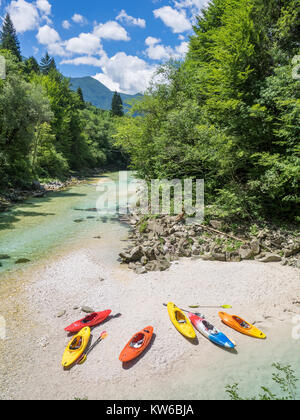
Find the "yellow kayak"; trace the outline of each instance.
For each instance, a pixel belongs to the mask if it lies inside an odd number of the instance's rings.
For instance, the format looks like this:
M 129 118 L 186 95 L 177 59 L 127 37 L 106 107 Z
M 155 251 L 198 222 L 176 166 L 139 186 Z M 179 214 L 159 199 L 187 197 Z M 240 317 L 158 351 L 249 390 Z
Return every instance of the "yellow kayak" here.
M 188 338 L 192 339 L 196 338 L 196 334 L 194 329 L 188 317 L 186 317 L 184 313 L 173 303 L 168 303 L 167 307 L 170 318 L 172 322 L 178 331 L 183 335 Z
M 91 331 L 89 327 L 85 327 L 75 336 L 72 339 L 69 343 L 64 353 L 62 361 L 62 367 L 67 368 L 73 365 L 83 353 L 85 350 L 88 344 L 90 339 Z

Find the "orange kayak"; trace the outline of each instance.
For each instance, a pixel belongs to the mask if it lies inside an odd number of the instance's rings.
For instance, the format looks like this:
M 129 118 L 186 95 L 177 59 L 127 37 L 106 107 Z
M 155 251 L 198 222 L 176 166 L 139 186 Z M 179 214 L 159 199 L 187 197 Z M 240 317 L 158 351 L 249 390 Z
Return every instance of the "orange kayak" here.
M 243 334 L 253 337 L 261 339 L 265 339 L 266 335 L 254 326 L 250 324 L 241 318 L 237 316 L 228 314 L 223 312 L 219 312 L 219 315 L 223 323 L 237 331 Z
M 152 326 L 145 327 L 146 328 L 134 335 L 124 348 L 119 357 L 119 360 L 124 363 L 132 360 L 136 358 L 146 350 L 151 341 L 153 334 L 153 330 L 154 330 Z

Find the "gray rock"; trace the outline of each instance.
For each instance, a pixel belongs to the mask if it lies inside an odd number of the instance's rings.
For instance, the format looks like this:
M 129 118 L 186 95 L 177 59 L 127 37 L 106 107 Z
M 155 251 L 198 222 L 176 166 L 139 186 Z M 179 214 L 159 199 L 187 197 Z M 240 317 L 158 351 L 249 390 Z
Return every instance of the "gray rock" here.
M 30 262 L 30 260 L 25 258 L 21 258 L 19 259 L 14 263 L 17 264 L 25 264 Z
M 144 255 L 141 259 L 141 261 L 142 265 L 146 265 L 148 262 L 148 258 L 145 256 Z
M 138 247 L 133 248 L 130 254 L 130 261 L 133 262 L 137 261 L 141 259 L 143 255 L 143 248 L 140 246 L 136 246 Z
M 216 220 L 212 220 L 211 219 L 210 224 L 214 229 L 221 230 L 223 226 L 223 223 L 220 221 Z
M 214 257 L 210 254 L 205 254 L 201 256 L 201 259 L 205 261 L 215 261 Z
M 62 317 L 66 314 L 66 310 L 64 310 L 60 311 L 57 315 L 57 318 L 61 318 Z
M 171 264 L 169 261 L 165 260 L 159 260 L 155 261 L 150 261 L 145 267 L 146 270 L 149 271 L 164 271 L 170 268 Z
M 264 263 L 276 262 L 280 262 L 282 259 L 282 257 L 276 254 L 268 253 L 262 253 L 264 254 L 260 254 L 260 258 L 257 260 Z
M 93 313 L 94 311 L 93 309 L 87 306 L 83 306 L 82 308 L 81 306 L 81 311 L 87 313 Z
M 139 275 L 145 274 L 147 273 L 147 269 L 144 267 L 138 267 L 135 269 L 135 273 Z
M 292 248 L 290 249 L 285 249 L 283 250 L 284 254 L 284 257 L 288 258 L 300 252 L 300 245 L 298 244 L 293 244 Z
M 245 245 L 243 245 L 239 250 L 239 254 L 242 260 L 247 260 L 251 259 L 254 255 L 253 250 L 247 246 Z
M 212 256 L 215 259 L 213 260 L 224 262 L 226 261 L 226 254 L 220 253 L 213 253 Z
M 227 252 L 226 255 L 226 261 L 229 262 L 239 262 L 241 261 L 241 257 L 239 253 L 237 252 Z
M 259 255 L 260 253 L 260 242 L 258 240 L 254 239 L 253 239 L 250 244 L 250 247 L 252 251 L 254 256 Z

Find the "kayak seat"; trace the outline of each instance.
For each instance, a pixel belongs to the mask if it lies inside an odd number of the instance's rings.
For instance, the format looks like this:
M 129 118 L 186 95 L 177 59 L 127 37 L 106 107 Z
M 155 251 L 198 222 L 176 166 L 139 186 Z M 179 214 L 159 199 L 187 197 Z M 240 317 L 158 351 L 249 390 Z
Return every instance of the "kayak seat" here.
M 140 334 L 136 336 L 132 341 L 130 345 L 131 348 L 137 349 L 141 348 L 144 342 L 145 338 L 146 337 L 142 334 Z
M 96 318 L 97 314 L 94 314 L 90 315 L 85 318 L 84 319 L 82 322 L 84 324 L 88 323 L 92 321 Z
M 82 345 L 82 338 L 76 338 L 71 344 L 69 348 L 71 351 L 75 351 L 80 349 Z

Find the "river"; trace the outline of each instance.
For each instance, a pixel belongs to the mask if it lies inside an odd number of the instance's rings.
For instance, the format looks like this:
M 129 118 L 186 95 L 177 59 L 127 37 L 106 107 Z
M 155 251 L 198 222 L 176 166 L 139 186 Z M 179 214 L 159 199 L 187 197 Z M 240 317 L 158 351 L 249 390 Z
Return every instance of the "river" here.
M 95 209 L 98 201 L 102 194 L 100 190 L 102 185 L 114 185 L 122 191 L 120 195 L 126 195 L 126 183 L 132 182 L 133 178 L 131 174 L 127 177 L 127 172 L 111 173 L 92 178 L 80 184 L 62 191 L 48 193 L 44 198 L 32 198 L 16 206 L 8 212 L 0 214 L 0 254 L 3 258 L 0 262 L 0 274 L 13 271 L 23 266 L 22 261 L 27 260 L 26 265 L 33 264 L 50 257 L 62 249 L 66 250 L 77 245 L 86 238 L 101 236 L 105 236 L 113 228 L 116 234 L 122 234 L 125 228 L 120 222 L 118 216 L 112 213 L 107 215 L 99 214 Z M 122 185 L 118 182 L 120 176 Z M 113 206 L 107 210 L 113 211 Z M 119 196 L 119 200 L 123 198 Z

